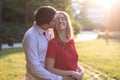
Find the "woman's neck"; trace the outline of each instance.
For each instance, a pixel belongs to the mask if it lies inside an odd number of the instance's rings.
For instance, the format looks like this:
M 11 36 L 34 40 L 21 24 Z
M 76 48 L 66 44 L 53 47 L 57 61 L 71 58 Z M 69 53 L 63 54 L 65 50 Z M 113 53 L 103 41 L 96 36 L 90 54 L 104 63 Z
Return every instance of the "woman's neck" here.
M 59 38 L 62 42 L 69 42 L 69 41 L 66 36 L 66 32 L 64 31 L 60 31 L 58 32 Z

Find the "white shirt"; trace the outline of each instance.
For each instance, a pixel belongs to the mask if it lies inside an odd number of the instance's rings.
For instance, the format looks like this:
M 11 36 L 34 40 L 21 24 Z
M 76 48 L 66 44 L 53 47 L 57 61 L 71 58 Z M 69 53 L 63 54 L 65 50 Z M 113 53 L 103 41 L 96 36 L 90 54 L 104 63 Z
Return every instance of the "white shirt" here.
M 26 60 L 26 64 L 27 72 L 26 70 L 27 75 L 26 76 L 32 79 L 29 80 L 37 80 L 39 77 L 39 80 L 45 78 L 43 79 L 52 80 L 62 80 L 62 77 L 58 75 L 53 74 L 46 70 L 45 67 L 45 58 L 48 45 L 48 40 L 50 40 L 50 30 L 49 30 L 45 32 L 46 34 L 46 38 L 43 34 L 44 30 L 35 25 L 34 25 L 25 33 L 22 43 L 25 54 Z

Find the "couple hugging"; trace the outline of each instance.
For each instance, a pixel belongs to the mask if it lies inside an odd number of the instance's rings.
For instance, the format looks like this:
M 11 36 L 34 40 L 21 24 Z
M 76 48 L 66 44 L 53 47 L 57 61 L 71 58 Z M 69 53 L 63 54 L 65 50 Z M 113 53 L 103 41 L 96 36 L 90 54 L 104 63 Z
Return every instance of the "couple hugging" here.
M 76 50 L 75 45 L 73 38 L 73 32 L 72 27 L 69 16 L 66 12 L 62 11 L 58 11 L 54 8 L 50 6 L 41 6 L 43 7 L 39 7 L 35 12 L 35 21 L 32 27 L 27 30 L 22 41 L 22 43 L 25 55 L 26 63 L 26 76 L 25 80 L 82 80 L 83 76 L 83 69 L 78 63 L 78 55 Z

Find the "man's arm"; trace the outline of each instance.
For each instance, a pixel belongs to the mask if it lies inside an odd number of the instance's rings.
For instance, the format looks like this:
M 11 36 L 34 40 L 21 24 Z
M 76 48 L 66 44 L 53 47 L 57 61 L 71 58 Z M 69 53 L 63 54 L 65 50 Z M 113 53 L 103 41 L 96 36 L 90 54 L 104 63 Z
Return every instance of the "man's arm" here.
M 62 80 L 62 77 L 51 73 L 45 69 L 44 70 L 44 66 L 43 68 L 40 62 L 40 60 L 38 56 L 38 54 L 37 50 L 38 52 L 37 47 L 37 41 L 35 37 L 30 35 L 26 35 L 23 40 L 22 45 L 23 43 L 23 47 L 26 57 L 27 64 L 29 64 L 29 67 L 32 73 L 41 78 L 49 79 L 54 80 Z

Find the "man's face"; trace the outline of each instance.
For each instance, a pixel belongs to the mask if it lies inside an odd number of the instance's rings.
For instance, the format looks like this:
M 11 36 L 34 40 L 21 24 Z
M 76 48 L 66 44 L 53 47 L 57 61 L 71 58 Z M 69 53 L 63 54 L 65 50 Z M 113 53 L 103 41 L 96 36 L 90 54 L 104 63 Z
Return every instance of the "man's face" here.
M 55 16 L 49 24 L 49 28 L 53 28 L 56 24 L 56 21 Z
M 40 27 L 44 30 L 47 30 L 49 28 L 48 25 L 49 24 L 44 24 Z
M 56 20 L 57 19 L 53 18 L 50 23 L 42 25 L 41 28 L 45 30 L 47 30 L 49 28 L 53 28 L 56 24 Z

